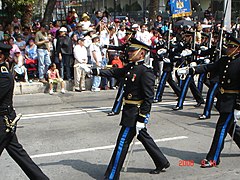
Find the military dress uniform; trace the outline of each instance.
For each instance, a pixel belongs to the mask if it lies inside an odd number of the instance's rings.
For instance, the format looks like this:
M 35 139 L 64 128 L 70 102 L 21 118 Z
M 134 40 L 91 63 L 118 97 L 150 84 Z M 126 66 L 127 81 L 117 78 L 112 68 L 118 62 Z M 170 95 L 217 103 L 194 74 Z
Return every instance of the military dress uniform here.
M 206 102 L 204 108 L 203 115 L 202 113 L 199 117 L 199 119 L 209 119 L 211 116 L 211 111 L 214 101 L 214 97 L 218 97 L 217 96 L 219 93 L 219 76 L 217 71 L 216 70 L 214 71 L 203 73 L 201 74 L 207 75 L 207 81 L 208 83 L 205 82 L 205 85 L 207 85 L 209 89 L 208 89 L 206 98 Z M 216 48 L 215 46 L 211 46 L 213 47 L 207 50 L 202 52 L 201 54 L 202 56 L 206 55 L 210 55 L 210 63 L 212 63 L 216 62 Z
M 13 102 L 12 103 L 14 84 L 14 80 L 12 74 L 9 72 L 5 62 L 0 62 L 0 89 L 1 93 L 0 94 L 0 156 L 4 150 L 4 148 L 17 164 L 18 164 L 28 177 L 29 179 L 34 180 L 47 180 L 49 179 L 32 160 L 22 146 L 18 141 L 16 134 L 16 127 L 9 128 L 8 123 L 15 119 L 16 115 L 15 111 L 12 106 Z M 4 51 L 8 51 L 13 47 L 0 43 L 0 57 Z M 3 172 L 5 170 L 0 170 Z
M 179 97 L 181 92 L 181 89 L 173 79 L 172 77 L 172 73 L 174 65 L 174 58 L 175 54 L 171 49 L 169 53 L 169 57 L 161 57 L 159 58 L 163 60 L 163 67 L 163 72 L 161 76 L 154 100 L 154 102 L 161 102 L 163 94 L 165 87 L 167 81 L 168 83 L 173 90 L 175 94 Z M 166 58 L 170 61 L 164 61 L 165 58 L 166 59 Z
M 116 145 L 111 159 L 107 169 L 105 173 L 105 179 L 119 179 L 120 174 L 129 146 L 133 139 L 136 134 L 136 125 L 137 121 L 144 123 L 146 116 L 149 116 L 153 99 L 154 93 L 154 77 L 153 70 L 145 65 L 144 60 L 140 60 L 136 62 L 129 62 L 128 65 L 121 69 L 116 69 L 100 70 L 98 75 L 108 77 L 124 77 L 124 81 L 123 86 L 124 90 L 123 97 L 123 104 L 122 116 L 120 124 L 122 127 L 119 133 Z M 151 136 L 148 133 L 146 127 L 139 131 L 137 138 L 143 145 L 154 162 L 155 165 L 159 171 L 158 173 L 163 169 L 171 166 L 166 158 L 155 143 Z M 140 48 L 144 44 L 134 39 L 133 42 L 136 43 L 129 46 L 132 47 L 135 45 Z M 156 174 L 154 171 L 151 172 Z
M 194 75 L 188 74 L 183 82 L 181 86 L 181 91 L 180 95 L 178 99 L 177 105 L 174 108 L 173 106 L 173 110 L 179 110 L 183 109 L 183 104 L 185 100 L 189 87 L 194 98 L 197 102 L 197 105 L 194 105 L 197 107 L 204 103 L 204 100 L 194 81 Z M 186 61 L 188 66 L 192 61 L 190 56 L 187 56 L 185 61 L 185 63 Z
M 208 64 L 204 66 L 195 67 L 193 71 L 191 69 L 189 73 L 201 74 L 199 73 L 210 72 L 214 71 L 218 72 L 219 78 L 219 83 L 220 93 L 218 97 L 216 107 L 220 114 L 216 127 L 211 147 L 207 155 L 206 160 L 202 166 L 203 167 L 213 167 L 214 165 L 208 162 L 214 162 L 217 166 L 220 162 L 220 155 L 222 150 L 224 146 L 224 140 L 228 132 L 232 136 L 234 120 L 234 109 L 240 110 L 240 85 L 239 81 L 240 73 L 240 53 L 236 56 L 232 57 L 224 57 L 212 64 Z M 240 149 L 240 127 L 237 125 L 233 140 Z M 240 46 L 240 41 L 230 37 L 229 40 L 230 42 L 233 41 Z

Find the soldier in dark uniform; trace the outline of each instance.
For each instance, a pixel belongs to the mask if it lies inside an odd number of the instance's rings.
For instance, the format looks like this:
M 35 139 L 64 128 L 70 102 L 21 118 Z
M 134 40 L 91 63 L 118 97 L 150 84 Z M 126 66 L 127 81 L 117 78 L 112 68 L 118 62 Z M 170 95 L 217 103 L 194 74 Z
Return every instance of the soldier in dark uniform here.
M 176 111 L 179 110 L 183 109 L 183 104 L 187 94 L 188 89 L 189 87 L 191 91 L 193 95 L 193 96 L 197 102 L 197 104 L 193 106 L 198 107 L 205 102 L 201 94 L 196 86 L 195 82 L 194 81 L 194 76 L 192 75 L 187 75 L 181 87 L 181 93 L 178 99 L 178 102 L 176 106 L 172 108 L 172 109 Z M 190 45 L 192 34 L 192 32 L 186 32 L 188 33 L 184 34 L 185 42 L 185 50 L 183 50 L 182 54 L 187 50 L 191 49 L 191 43 Z M 195 59 L 191 57 L 194 57 L 195 56 L 191 55 L 193 56 L 186 56 L 185 59 L 186 64 L 187 62 L 187 66 L 190 65 L 191 67 L 191 63 L 195 63 Z
M 168 53 L 164 53 L 161 55 L 159 54 L 159 59 L 163 61 L 163 72 L 161 76 L 161 77 L 156 93 L 154 100 L 154 102 L 161 102 L 163 94 L 165 87 L 167 81 L 168 83 L 173 90 L 175 94 L 179 97 L 181 92 L 181 89 L 173 79 L 172 77 L 172 73 L 174 65 L 174 57 L 176 53 L 175 52 L 179 52 L 178 48 L 178 44 L 168 50 L 170 52 Z M 164 52 L 164 49 L 158 49 L 161 50 L 157 52 L 161 53 L 161 51 Z M 169 54 L 169 56 L 168 57 L 165 55 Z M 173 52 L 173 49 L 177 51 L 175 51 Z
M 121 169 L 128 151 L 129 146 L 133 139 L 137 133 L 137 139 L 142 142 L 143 145 L 151 157 L 155 164 L 156 168 L 149 173 L 153 174 L 157 174 L 161 172 L 164 168 L 168 168 L 170 164 L 153 140 L 151 136 L 147 133 L 146 124 L 148 120 L 154 95 L 154 77 L 153 70 L 144 64 L 144 58 L 149 48 L 147 45 L 135 39 L 130 40 L 131 43 L 127 50 L 129 57 L 128 59 L 129 61 L 128 65 L 121 69 L 97 70 L 93 68 L 93 74 L 97 74 L 101 76 L 110 77 L 110 76 L 117 77 L 124 77 L 124 89 L 123 100 L 124 104 L 123 108 L 121 121 L 120 125 L 122 126 L 117 141 L 113 154 L 108 167 L 105 174 L 105 179 L 119 179 Z
M 123 84 L 123 79 L 120 77 L 118 77 L 119 85 L 118 91 L 116 96 L 115 99 L 112 109 L 108 114 L 108 116 L 112 116 L 117 115 L 120 113 L 123 101 L 123 95 L 124 91 Z M 127 51 L 126 50 L 129 45 L 128 41 L 131 37 L 135 36 L 136 32 L 128 28 L 126 28 L 126 36 L 125 43 L 123 45 L 119 46 L 114 46 L 108 45 L 105 47 L 109 50 L 116 50 L 121 51 L 124 66 L 127 65 L 128 61 L 126 58 L 127 57 L 126 55 Z
M 49 179 L 32 160 L 26 152 L 18 141 L 16 134 L 16 125 L 10 128 L 9 124 L 15 119 L 16 115 L 15 111 L 13 108 L 13 104 L 12 100 L 13 96 L 14 82 L 12 74 L 9 72 L 5 62 L 10 50 L 12 47 L 6 44 L 0 43 L 0 92 L 1 90 L 0 97 L 0 156 L 5 148 L 8 153 L 17 163 L 25 173 L 29 179 L 34 180 L 47 180 Z
M 209 88 L 207 92 L 206 101 L 204 109 L 203 114 L 199 115 L 199 119 L 201 120 L 208 119 L 211 117 L 211 110 L 214 102 L 214 98 L 218 96 L 217 95 L 219 92 L 219 77 L 218 72 L 214 71 L 212 71 L 210 72 L 201 73 L 207 76 L 206 77 L 206 81 L 203 83 Z M 198 55 L 201 56 L 209 56 L 210 63 L 214 63 L 217 59 L 216 58 L 217 55 L 216 46 L 214 43 L 213 46 L 210 48 L 204 51 L 200 51 L 202 52 Z
M 188 69 L 182 69 L 178 70 L 178 74 L 197 74 L 214 71 L 218 72 L 219 76 L 219 80 L 220 94 L 219 94 L 216 107 L 220 114 L 216 127 L 215 132 L 210 150 L 207 155 L 206 159 L 202 160 L 201 167 L 205 168 L 208 167 L 212 167 L 220 163 L 220 155 L 222 150 L 224 146 L 224 140 L 228 132 L 232 136 L 233 131 L 234 127 L 234 119 L 239 120 L 240 118 L 240 85 L 239 81 L 240 73 L 240 40 L 230 36 L 227 37 L 228 43 L 227 41 L 225 52 L 227 56 L 220 59 L 214 63 Z M 236 125 L 236 130 L 234 134 L 233 139 L 236 143 L 240 149 L 240 127 Z

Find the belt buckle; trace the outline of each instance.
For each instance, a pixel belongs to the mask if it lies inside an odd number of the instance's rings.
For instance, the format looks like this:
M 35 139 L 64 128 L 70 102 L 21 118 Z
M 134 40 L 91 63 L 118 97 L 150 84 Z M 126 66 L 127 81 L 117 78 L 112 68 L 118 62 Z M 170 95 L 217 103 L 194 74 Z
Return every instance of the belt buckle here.
M 221 92 L 219 93 L 224 94 L 224 90 L 221 86 L 220 91 Z

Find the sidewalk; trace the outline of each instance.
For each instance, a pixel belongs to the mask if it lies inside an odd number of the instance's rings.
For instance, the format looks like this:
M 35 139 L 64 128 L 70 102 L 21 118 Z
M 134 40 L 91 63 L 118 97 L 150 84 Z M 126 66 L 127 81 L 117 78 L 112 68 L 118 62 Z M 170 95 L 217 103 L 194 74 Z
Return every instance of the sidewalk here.
M 32 83 L 24 82 L 15 82 L 14 93 L 14 95 L 30 94 L 43 93 L 48 93 L 49 91 L 49 85 L 48 83 L 46 84 L 39 82 L 30 82 Z M 65 90 L 69 91 L 73 91 L 74 81 L 64 81 L 65 83 Z M 90 90 L 91 86 L 91 78 L 86 78 L 86 89 L 89 90 Z M 58 89 L 56 90 L 60 92 L 61 88 L 59 83 L 57 87 L 54 87 Z

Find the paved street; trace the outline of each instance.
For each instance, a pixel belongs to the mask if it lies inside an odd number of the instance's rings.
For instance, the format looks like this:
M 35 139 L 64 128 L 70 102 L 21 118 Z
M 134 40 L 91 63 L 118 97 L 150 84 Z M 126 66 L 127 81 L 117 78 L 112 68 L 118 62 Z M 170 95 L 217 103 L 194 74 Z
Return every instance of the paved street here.
M 17 133 L 19 140 L 33 159 L 48 176 L 52 180 L 81 180 L 102 179 L 112 153 L 115 141 L 120 128 L 119 124 L 121 116 L 108 117 L 106 113 L 110 111 L 117 90 L 110 90 L 98 92 L 83 92 L 79 93 L 69 92 L 63 95 L 57 93 L 51 96 L 48 94 L 24 95 L 15 95 L 14 102 L 17 112 L 24 114 L 18 125 Z M 240 155 L 240 151 L 234 143 L 231 154 L 229 154 L 230 136 L 226 138 L 225 148 L 222 155 L 221 163 L 218 167 L 209 169 L 200 169 L 200 162 L 205 156 L 209 149 L 214 131 L 215 123 L 218 117 L 218 113 L 214 110 L 211 120 L 199 121 L 196 117 L 203 111 L 203 107 L 198 108 L 194 108 L 195 101 L 189 95 L 183 110 L 176 112 L 171 109 L 176 103 L 176 97 L 172 95 L 170 88 L 166 88 L 166 92 L 162 102 L 153 104 L 150 121 L 148 125 L 148 133 L 156 140 L 157 144 L 170 161 L 171 167 L 158 175 L 151 175 L 147 173 L 151 170 L 155 168 L 153 163 L 141 144 L 137 143 L 134 147 L 133 155 L 130 160 L 128 172 L 121 172 L 121 179 L 126 180 L 131 179 L 156 180 L 160 179 L 173 180 L 179 179 L 186 180 L 205 179 L 203 180 L 218 179 L 222 179 L 238 180 L 240 177 L 240 167 L 239 163 Z M 9 180 L 24 180 L 28 178 L 25 175 L 5 151 L 0 158 L 0 179 Z M 180 166 L 185 160 L 195 161 L 193 166 Z

